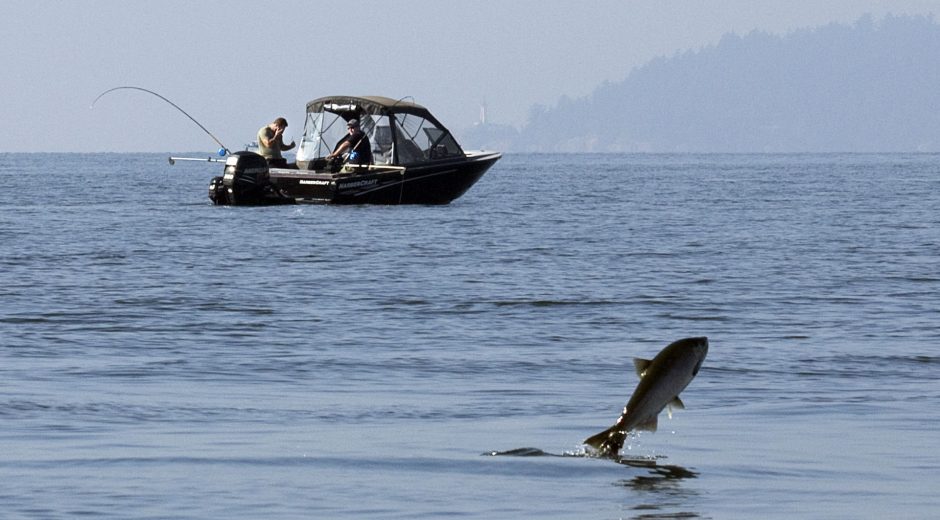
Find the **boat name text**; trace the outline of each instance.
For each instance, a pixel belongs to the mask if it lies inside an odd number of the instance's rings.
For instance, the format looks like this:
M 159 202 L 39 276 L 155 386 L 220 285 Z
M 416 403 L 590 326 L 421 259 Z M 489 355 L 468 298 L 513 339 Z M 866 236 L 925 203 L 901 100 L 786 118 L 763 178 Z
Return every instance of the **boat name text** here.
M 363 180 L 352 182 L 342 184 L 338 186 L 341 189 L 357 188 L 362 187 L 374 185 L 378 183 L 378 179 L 370 179 L 368 180 Z

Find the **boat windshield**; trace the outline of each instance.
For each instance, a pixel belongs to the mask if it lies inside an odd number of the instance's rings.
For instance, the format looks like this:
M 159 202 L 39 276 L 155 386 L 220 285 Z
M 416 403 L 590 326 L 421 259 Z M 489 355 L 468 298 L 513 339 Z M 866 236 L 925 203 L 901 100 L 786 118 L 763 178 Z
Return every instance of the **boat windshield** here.
M 428 119 L 412 114 L 398 113 L 390 117 L 386 115 L 364 113 L 359 116 L 362 131 L 369 137 L 373 152 L 373 160 L 375 164 L 390 165 L 408 165 L 458 156 L 462 157 L 463 153 L 457 142 L 449 132 Z M 347 132 L 346 119 L 340 114 L 330 111 L 308 112 L 302 139 L 297 152 L 297 161 L 311 161 L 329 155 Z
M 445 129 L 439 127 L 429 120 L 415 115 L 401 113 L 394 116 L 395 132 L 395 147 L 397 151 L 397 160 L 399 164 L 411 164 L 463 155 L 462 151 L 453 136 Z

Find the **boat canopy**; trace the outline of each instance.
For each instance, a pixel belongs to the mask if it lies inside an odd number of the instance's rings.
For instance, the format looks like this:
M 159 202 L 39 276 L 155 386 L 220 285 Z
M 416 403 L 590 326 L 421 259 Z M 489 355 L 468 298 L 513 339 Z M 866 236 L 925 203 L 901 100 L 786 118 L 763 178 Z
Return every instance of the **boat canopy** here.
M 308 102 L 304 132 L 297 154 L 297 163 L 310 162 L 330 154 L 346 133 L 346 122 L 358 118 L 362 130 L 370 139 L 375 164 L 404 166 L 466 157 L 462 149 L 447 129 L 424 107 L 416 103 L 377 96 L 329 96 Z

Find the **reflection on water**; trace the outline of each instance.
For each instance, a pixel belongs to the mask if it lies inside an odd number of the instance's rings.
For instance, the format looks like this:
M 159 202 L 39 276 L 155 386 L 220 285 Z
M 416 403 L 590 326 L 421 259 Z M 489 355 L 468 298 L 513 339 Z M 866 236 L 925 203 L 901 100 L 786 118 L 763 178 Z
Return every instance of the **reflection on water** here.
M 672 519 L 699 518 L 700 514 L 687 511 L 674 511 L 688 505 L 698 495 L 697 491 L 688 489 L 682 485 L 682 480 L 696 478 L 699 474 L 682 466 L 658 464 L 655 460 L 618 457 L 615 462 L 632 467 L 648 469 L 649 473 L 618 481 L 617 485 L 634 490 L 647 500 L 630 508 L 639 513 L 630 518 L 637 519 Z
M 644 458 L 615 457 L 614 461 L 620 464 L 638 468 L 645 468 L 655 475 L 652 479 L 671 481 L 692 478 L 696 478 L 698 473 L 677 465 L 667 465 L 659 464 L 656 460 Z
M 572 457 L 609 459 L 621 465 L 646 471 L 629 479 L 618 480 L 615 484 L 636 492 L 638 496 L 643 498 L 642 502 L 626 506 L 638 513 L 630 518 L 637 519 L 674 519 L 701 518 L 698 513 L 680 510 L 689 505 L 700 493 L 682 486 L 682 480 L 698 478 L 698 473 L 682 466 L 669 464 L 659 464 L 655 458 L 627 457 L 599 457 L 586 452 L 567 452 L 563 454 L 552 454 L 531 446 L 503 451 L 493 451 L 482 454 L 488 456 L 545 457 Z

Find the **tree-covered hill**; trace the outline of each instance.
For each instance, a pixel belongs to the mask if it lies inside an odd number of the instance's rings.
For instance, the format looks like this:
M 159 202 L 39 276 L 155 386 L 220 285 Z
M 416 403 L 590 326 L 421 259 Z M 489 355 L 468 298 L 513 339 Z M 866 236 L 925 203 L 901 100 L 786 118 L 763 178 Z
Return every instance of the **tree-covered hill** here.
M 866 16 L 851 26 L 834 24 L 780 36 L 757 32 L 742 36 L 728 34 L 715 45 L 654 60 L 631 71 L 623 81 L 603 84 L 587 97 L 579 99 L 562 98 L 554 107 L 533 106 L 528 123 L 516 133 L 499 126 L 499 144 L 508 151 L 573 152 L 691 151 L 698 152 L 899 151 L 940 151 L 940 26 L 928 17 L 888 17 L 877 22 Z M 468 137 L 475 141 L 487 141 L 486 128 L 476 128 Z

